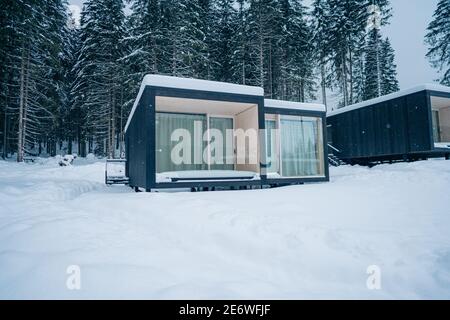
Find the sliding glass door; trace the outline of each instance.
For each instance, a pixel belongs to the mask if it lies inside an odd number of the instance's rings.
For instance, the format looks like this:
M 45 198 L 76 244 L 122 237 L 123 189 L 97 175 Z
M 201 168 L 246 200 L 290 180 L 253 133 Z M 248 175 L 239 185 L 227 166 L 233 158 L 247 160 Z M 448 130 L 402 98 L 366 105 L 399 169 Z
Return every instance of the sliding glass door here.
M 323 142 L 322 119 L 317 117 L 311 117 L 280 115 L 266 115 L 266 152 L 268 177 L 274 176 L 273 173 L 278 173 L 279 176 L 287 178 L 315 176 L 324 176 L 324 163 Z
M 282 169 L 281 173 L 283 177 L 291 177 L 314 176 L 324 174 L 321 171 L 322 158 L 323 154 L 320 153 L 320 144 L 322 143 L 321 134 L 319 134 L 318 122 L 317 118 L 305 117 L 300 117 L 282 116 L 280 121 L 281 127 L 281 149 Z
M 216 141 L 220 148 L 220 143 L 222 146 L 221 150 L 211 150 L 211 158 L 216 161 L 211 162 L 210 167 L 211 170 L 234 170 L 234 152 L 232 131 L 234 126 L 233 125 L 233 118 L 221 117 L 214 117 L 210 116 L 209 119 L 209 129 L 215 129 L 211 132 L 221 133 L 222 141 Z M 216 139 L 213 136 L 212 139 Z
M 441 142 L 440 130 L 440 126 L 439 111 L 437 110 L 432 110 L 432 116 L 433 134 L 434 142 Z
M 175 171 L 198 170 L 234 170 L 233 124 L 233 118 L 227 117 L 209 117 L 209 129 L 215 129 L 213 132 L 220 134 L 223 141 L 216 141 L 221 150 L 210 150 L 211 154 L 209 158 L 205 160 L 203 152 L 207 149 L 208 143 L 204 135 L 207 130 L 207 115 L 157 112 L 156 115 L 156 169 L 157 173 Z M 190 147 L 188 152 L 190 161 L 188 163 L 184 162 L 180 164 L 173 161 L 172 156 L 172 152 L 175 146 L 181 142 L 180 138 L 177 134 L 172 142 L 172 134 L 178 129 L 183 129 L 188 135 L 190 139 L 189 143 Z M 213 140 L 217 137 L 211 136 Z M 200 159 L 201 163 L 195 160 Z M 180 156 L 183 156 L 182 151 Z M 213 163 L 211 159 L 215 160 Z
M 196 114 L 168 113 L 158 112 L 156 114 L 156 173 L 175 171 L 196 170 L 208 170 L 207 164 L 202 160 L 204 147 L 206 146 L 206 142 L 203 142 L 203 133 L 206 129 L 206 115 Z M 176 164 L 171 157 L 172 149 L 180 142 L 177 136 L 175 141 L 172 141 L 172 135 L 176 129 L 184 129 L 190 136 L 190 149 L 188 153 L 190 152 L 187 163 Z M 195 130 L 195 125 L 202 130 Z M 201 159 L 201 162 L 194 160 Z
M 266 166 L 268 174 L 279 173 L 279 154 L 278 150 L 277 131 L 277 122 L 275 118 L 273 119 L 266 119 L 265 123 L 266 131 L 266 160 L 267 164 Z

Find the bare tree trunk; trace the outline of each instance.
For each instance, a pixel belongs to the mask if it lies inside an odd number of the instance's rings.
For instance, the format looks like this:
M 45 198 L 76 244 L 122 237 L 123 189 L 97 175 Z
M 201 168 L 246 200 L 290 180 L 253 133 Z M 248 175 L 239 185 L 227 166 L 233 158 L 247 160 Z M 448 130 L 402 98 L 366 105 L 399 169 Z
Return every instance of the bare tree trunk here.
M 327 104 L 326 89 L 326 81 L 325 76 L 326 78 L 325 69 L 325 64 L 323 56 L 321 59 L 321 81 L 322 97 L 322 101 L 326 108 L 327 108 Z
M 348 104 L 347 77 L 346 58 L 346 54 L 344 51 L 342 54 L 342 86 L 344 102 L 344 106 L 347 106 Z
M 24 89 L 25 77 L 24 72 L 25 74 L 25 46 L 23 46 L 22 49 L 21 65 L 20 74 L 20 85 L 19 108 L 19 120 L 18 129 L 17 158 L 17 162 L 22 162 L 23 160 L 23 134 L 24 136 L 23 129 L 24 107 L 25 104 L 24 99 L 24 94 L 25 90 Z
M 108 127 L 107 132 L 106 143 L 104 143 L 104 155 L 105 153 L 108 158 L 111 158 L 111 152 L 112 148 L 111 147 L 111 143 L 112 139 L 111 134 L 112 110 L 112 103 L 111 86 L 108 91 L 109 92 L 109 96 L 108 103 L 109 108 L 107 112 L 107 121 Z
M 3 136 L 3 147 L 2 158 L 5 159 L 6 159 L 7 155 L 7 125 L 8 107 L 8 103 L 6 102 L 5 106 L 4 117 Z M 6 101 L 8 101 L 8 97 L 7 96 Z
M 268 76 L 269 84 L 268 84 L 270 92 L 270 98 L 273 98 L 273 84 L 272 65 L 272 50 L 271 41 L 269 41 L 269 55 L 268 60 L 269 58 L 268 65 Z
M 349 103 L 352 104 L 353 102 L 353 60 L 352 51 L 353 50 L 349 49 L 349 67 L 350 85 L 349 83 L 350 89 L 350 94 Z
M 380 62 L 381 64 L 380 57 L 380 49 L 378 41 L 376 41 L 376 47 L 377 73 L 377 94 L 379 98 L 382 94 L 381 89 L 381 69 Z
M 31 49 L 30 48 L 28 49 L 27 58 L 25 80 L 25 85 L 24 104 L 23 121 L 22 150 L 22 156 L 24 156 L 26 141 L 27 126 L 28 116 L 28 105 L 29 87 L 30 61 L 31 57 L 30 56 L 31 52 L 30 54 Z
M 113 159 L 115 158 L 116 134 L 115 125 L 116 127 L 115 110 L 116 99 L 115 94 L 115 87 L 113 83 L 112 94 L 111 113 L 111 132 L 110 151 L 110 158 Z
M 123 85 L 121 85 L 120 92 L 120 146 L 119 148 L 120 152 L 120 156 L 119 156 L 121 159 L 124 151 L 124 140 L 123 115 Z
M 305 102 L 305 82 L 303 78 L 300 82 L 300 99 L 299 99 L 301 103 Z
M 260 8 L 259 21 L 259 69 L 260 67 L 259 81 L 260 87 L 264 88 L 264 56 L 263 52 L 264 48 L 264 43 L 262 25 L 262 20 L 261 15 L 262 13 Z

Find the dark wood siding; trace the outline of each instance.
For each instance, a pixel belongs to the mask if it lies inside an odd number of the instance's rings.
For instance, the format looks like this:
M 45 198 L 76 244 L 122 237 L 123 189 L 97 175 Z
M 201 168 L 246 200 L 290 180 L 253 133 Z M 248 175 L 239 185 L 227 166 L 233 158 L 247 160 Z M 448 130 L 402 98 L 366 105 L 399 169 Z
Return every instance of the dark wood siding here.
M 327 121 L 331 126 L 333 146 L 341 151 L 340 155 L 342 159 L 348 159 L 369 158 L 394 155 L 398 156 L 418 152 L 428 152 L 434 149 L 432 137 L 430 133 L 431 125 L 429 96 L 426 90 L 380 103 L 364 107 L 328 117 Z
M 137 186 L 146 187 L 147 162 L 146 160 L 147 144 L 146 119 L 146 109 L 144 104 L 142 103 L 143 99 L 141 99 L 132 118 L 126 133 L 127 169 L 128 176 L 130 180 L 130 186 Z

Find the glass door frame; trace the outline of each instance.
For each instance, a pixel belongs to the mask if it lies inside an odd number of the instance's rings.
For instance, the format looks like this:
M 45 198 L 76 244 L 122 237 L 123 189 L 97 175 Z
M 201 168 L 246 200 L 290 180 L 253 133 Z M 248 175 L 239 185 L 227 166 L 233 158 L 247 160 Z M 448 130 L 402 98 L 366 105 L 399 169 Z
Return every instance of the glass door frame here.
M 207 135 L 208 143 L 207 147 L 208 159 L 207 163 L 208 167 L 208 170 L 211 170 L 211 154 L 210 143 L 209 143 L 211 138 L 210 133 L 210 118 L 219 118 L 232 119 L 232 128 L 233 132 L 234 133 L 235 127 L 235 116 L 233 115 L 228 115 L 212 114 L 208 113 L 206 114 L 207 120 L 207 126 L 206 124 L 207 130 Z M 233 136 L 232 142 L 233 154 L 233 171 L 237 170 L 236 169 L 236 152 L 235 145 L 236 147 L 235 138 L 233 133 Z M 223 143 L 226 143 L 225 138 L 226 140 L 226 135 L 224 140 Z
M 321 132 L 323 141 L 321 141 L 322 145 L 319 150 L 324 155 L 320 157 L 323 164 L 323 173 L 317 176 L 282 177 L 281 175 L 282 163 L 279 164 L 279 178 L 271 178 L 267 177 L 267 169 L 265 176 L 265 183 L 269 185 L 274 184 L 284 184 L 304 182 L 320 182 L 329 181 L 328 151 L 326 125 L 327 127 L 326 116 L 326 112 L 293 109 L 270 107 L 265 107 L 264 114 L 264 122 L 268 114 L 270 116 L 275 115 L 277 119 L 277 128 L 280 128 L 281 124 L 281 117 L 284 116 L 311 117 L 318 118 L 321 122 Z M 281 154 L 281 135 L 277 134 L 280 140 L 278 147 Z M 264 149 L 267 147 L 267 141 Z

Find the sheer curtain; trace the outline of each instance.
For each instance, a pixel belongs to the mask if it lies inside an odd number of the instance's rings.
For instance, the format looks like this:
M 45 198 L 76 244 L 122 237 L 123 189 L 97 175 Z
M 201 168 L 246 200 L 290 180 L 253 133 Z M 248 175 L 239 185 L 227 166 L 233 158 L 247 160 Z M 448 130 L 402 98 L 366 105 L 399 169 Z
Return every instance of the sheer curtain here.
M 231 118 L 213 117 L 209 117 L 209 123 L 210 129 L 215 129 L 219 130 L 222 134 L 222 144 L 223 142 L 222 150 L 222 154 L 221 161 L 216 161 L 219 163 L 212 164 L 211 162 L 210 169 L 213 170 L 234 170 L 234 164 L 227 164 L 227 162 L 233 162 L 234 156 L 234 151 L 232 142 L 227 143 L 227 130 L 233 130 L 233 119 Z M 213 153 L 212 156 L 217 157 Z
M 319 133 L 318 132 L 317 122 L 314 118 L 296 117 L 282 117 L 280 122 L 281 126 L 281 148 L 282 176 L 287 177 L 293 177 L 317 175 L 321 174 L 320 165 L 320 156 L 318 150 Z
M 168 113 L 156 112 L 156 169 L 157 173 L 172 171 L 199 170 L 208 170 L 207 165 L 203 160 L 201 164 L 195 164 L 193 159 L 202 159 L 203 150 L 206 145 L 202 138 L 194 129 L 195 122 L 201 123 L 202 129 L 201 135 L 206 129 L 206 115 Z M 185 129 L 190 133 L 191 139 L 191 164 L 187 164 L 183 163 L 178 165 L 174 163 L 171 158 L 171 152 L 174 146 L 180 142 L 178 141 L 171 142 L 171 136 L 175 129 Z M 201 144 L 197 142 L 201 140 Z
M 278 160 L 277 143 L 276 130 L 275 132 L 276 126 L 276 120 L 265 120 L 266 136 L 266 151 L 267 173 L 277 173 L 279 169 Z

